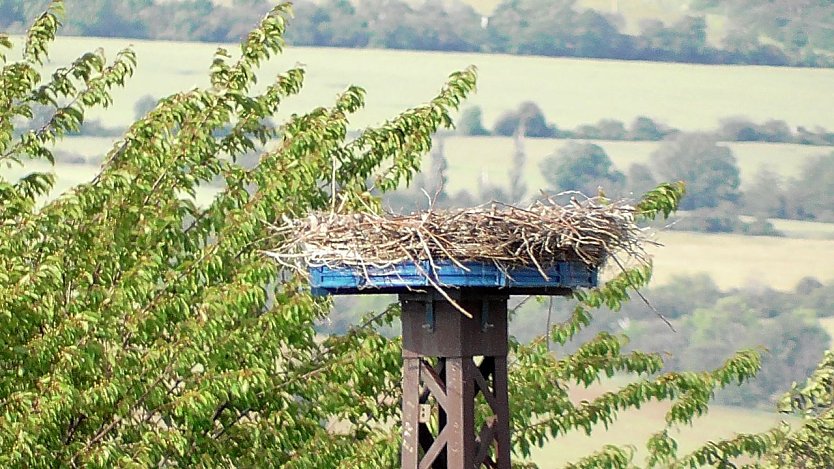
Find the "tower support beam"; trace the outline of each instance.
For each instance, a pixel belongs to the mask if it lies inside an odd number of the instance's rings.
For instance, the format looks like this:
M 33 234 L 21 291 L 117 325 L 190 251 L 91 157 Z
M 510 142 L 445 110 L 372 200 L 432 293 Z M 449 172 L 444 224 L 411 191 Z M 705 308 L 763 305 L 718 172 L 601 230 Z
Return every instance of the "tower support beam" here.
M 507 326 L 507 296 L 463 291 L 452 299 L 474 317 L 468 318 L 444 297 L 431 293 L 401 295 L 403 334 L 403 389 L 402 420 L 403 424 L 402 467 L 406 469 L 453 468 L 482 468 L 510 469 L 510 438 L 507 372 L 508 337 Z

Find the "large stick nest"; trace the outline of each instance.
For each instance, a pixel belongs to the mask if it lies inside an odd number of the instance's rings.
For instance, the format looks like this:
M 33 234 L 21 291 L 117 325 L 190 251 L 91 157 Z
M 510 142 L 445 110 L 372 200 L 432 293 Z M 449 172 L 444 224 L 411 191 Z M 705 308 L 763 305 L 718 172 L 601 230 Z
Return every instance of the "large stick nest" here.
M 589 199 L 580 202 L 573 198 L 568 205 L 559 205 L 550 198 L 522 208 L 497 203 L 474 208 L 446 210 L 431 210 L 404 215 L 346 214 L 318 213 L 303 219 L 289 220 L 274 230 L 285 242 L 268 254 L 282 264 L 300 270 L 313 266 L 366 266 L 385 267 L 405 262 L 449 260 L 463 267 L 463 263 L 470 261 L 492 263 L 503 269 L 520 266 L 535 267 L 542 272 L 558 261 L 581 261 L 592 267 L 599 267 L 615 252 L 624 252 L 627 256 L 643 259 L 644 232 L 635 224 L 634 207 L 626 203 Z

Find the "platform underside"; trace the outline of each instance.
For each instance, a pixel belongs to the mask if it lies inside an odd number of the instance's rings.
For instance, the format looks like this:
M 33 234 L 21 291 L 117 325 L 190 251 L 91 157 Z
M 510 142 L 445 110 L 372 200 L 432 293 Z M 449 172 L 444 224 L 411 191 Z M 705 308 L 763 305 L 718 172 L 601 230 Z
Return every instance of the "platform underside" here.
M 361 267 L 340 267 L 336 268 L 324 266 L 309 268 L 313 294 L 318 296 L 356 294 L 394 294 L 435 290 L 438 286 L 446 290 L 459 290 L 467 292 L 501 293 L 511 295 L 568 295 L 573 289 L 593 287 L 597 285 L 598 270 L 578 261 L 561 261 L 544 269 L 545 276 L 535 267 L 525 267 L 502 269 L 493 264 L 469 262 L 463 264 L 463 268 L 449 261 L 430 262 L 425 261 L 418 264 L 404 263 L 382 268 L 369 266 Z

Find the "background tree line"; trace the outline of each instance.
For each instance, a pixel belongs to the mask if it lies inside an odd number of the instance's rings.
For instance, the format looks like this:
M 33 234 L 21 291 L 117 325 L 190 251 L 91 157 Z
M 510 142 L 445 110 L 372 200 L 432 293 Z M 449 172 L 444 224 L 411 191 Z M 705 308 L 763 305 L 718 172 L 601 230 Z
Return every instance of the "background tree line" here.
M 826 29 L 817 26 L 814 34 L 803 36 L 808 18 L 791 22 L 787 31 L 772 26 L 761 13 L 754 22 L 748 21 L 748 11 L 771 11 L 764 8 L 749 9 L 741 7 L 726 10 L 733 28 L 716 47 L 707 40 L 707 26 L 703 15 L 687 16 L 669 25 L 657 20 L 644 20 L 637 35 L 624 33 L 622 17 L 578 7 L 574 0 L 504 0 L 487 19 L 465 3 L 428 0 L 416 4 L 402 0 L 298 0 L 296 6 L 295 27 L 287 34 L 289 44 L 309 46 L 455 51 L 720 64 L 747 64 L 825 67 L 834 65 L 830 51 L 834 50 L 831 40 L 816 40 Z M 234 0 L 228 4 L 217 4 L 209 0 L 156 1 L 152 0 L 87 0 L 69 3 L 68 35 L 221 42 L 237 42 L 270 6 L 269 0 Z M 28 20 L 45 5 L 47 1 L 0 0 L 0 29 L 22 32 Z M 798 13 L 817 14 L 817 10 L 803 9 Z M 701 2 L 704 9 L 717 8 L 708 2 Z M 761 41 L 766 32 L 775 41 Z
M 583 124 L 573 129 L 560 128 L 554 123 L 548 121 L 542 109 L 535 102 L 527 101 L 519 104 L 516 109 L 508 110 L 499 115 L 491 129 L 486 128 L 482 116 L 482 110 L 477 106 L 468 107 L 463 110 L 457 124 L 456 129 L 459 134 L 475 136 L 484 135 L 513 136 L 524 123 L 524 137 L 567 138 L 624 141 L 659 141 L 682 131 L 646 116 L 638 116 L 628 125 L 616 119 L 602 119 L 596 123 Z M 834 133 L 820 127 L 812 129 L 800 126 L 793 130 L 784 120 L 771 119 L 759 124 L 744 117 L 739 116 L 722 119 L 715 130 L 705 131 L 714 135 L 717 140 L 725 142 L 754 142 L 787 143 L 820 146 L 834 146 Z
M 834 153 L 809 158 L 797 178 L 786 179 L 765 168 L 761 168 L 750 185 L 742 190 L 739 166 L 731 149 L 717 140 L 713 133 L 673 133 L 651 154 L 649 164 L 632 163 L 624 172 L 616 168 L 603 147 L 595 143 L 581 140 L 570 141 L 540 161 L 538 168 L 548 185 L 544 189 L 551 193 L 577 191 L 588 196 L 595 196 L 601 189 L 608 197 L 630 197 L 644 192 L 662 180 L 683 180 L 687 182 L 687 196 L 679 206 L 684 212 L 669 229 L 706 232 L 733 232 L 754 235 L 776 236 L 780 234 L 767 219 L 774 218 L 829 222 L 834 220 Z M 447 191 L 447 164 L 440 135 L 440 142 L 431 153 L 428 167 L 416 176 L 412 185 L 385 195 L 386 205 L 396 211 L 408 211 L 433 205 L 440 207 L 459 207 L 494 201 L 517 203 L 535 196 L 515 174 L 523 174 L 528 161 L 522 142 L 517 138 L 514 152 L 507 155 L 510 177 L 509 186 L 482 181 L 474 191 L 461 190 L 454 193 Z
M 734 232 L 758 235 L 779 235 L 767 219 L 774 218 L 834 222 L 834 184 L 834 154 L 810 158 L 797 178 L 787 179 L 765 168 L 760 169 L 752 183 L 742 190 L 738 166 L 730 148 L 720 144 L 735 141 L 791 143 L 827 146 L 834 144 L 834 133 L 821 128 L 810 131 L 802 127 L 793 130 L 782 120 L 771 120 L 758 124 L 742 117 L 723 119 L 716 130 L 696 133 L 686 133 L 645 116 L 636 117 L 628 126 L 616 119 L 603 119 L 594 124 L 584 124 L 572 129 L 563 129 L 548 121 L 541 108 L 532 102 L 523 102 L 516 109 L 502 112 L 490 130 L 483 125 L 480 107 L 468 107 L 461 113 L 455 132 L 462 135 L 493 135 L 515 137 L 516 149 L 508 158 L 512 180 L 508 188 L 484 182 L 472 192 L 446 193 L 446 163 L 442 139 L 442 133 L 430 157 L 430 167 L 418 175 L 412 189 L 401 189 L 385 196 L 392 208 L 411 209 L 428 200 L 419 192 L 425 188 L 439 206 L 465 206 L 495 200 L 514 202 L 524 199 L 528 191 L 521 176 L 527 163 L 526 151 L 519 137 L 543 137 L 576 140 L 547 156 L 538 167 L 548 183 L 548 190 L 556 192 L 574 190 L 593 196 L 601 186 L 611 196 L 626 196 L 643 193 L 663 180 L 682 179 L 688 181 L 688 196 L 680 207 L 687 212 L 672 229 L 709 232 Z M 602 146 L 581 140 L 663 141 L 651 158 L 651 164 L 635 163 L 621 171 L 616 168 Z M 101 137 L 119 136 L 124 129 L 108 127 L 98 120 L 91 120 L 68 134 Z M 18 134 L 42 127 L 51 116 L 48 107 L 35 105 L 31 120 L 18 119 Z M 56 159 L 64 163 L 85 164 L 98 162 L 78 154 L 56 149 Z M 145 94 L 133 107 L 137 120 L 147 114 L 159 100 Z M 257 163 L 257 153 L 251 152 L 240 157 L 243 163 L 251 167 Z M 226 135 L 230 128 L 216 130 L 217 135 Z M 739 218 L 739 212 L 754 219 Z
M 457 119 L 456 132 L 461 135 L 478 136 L 514 136 L 523 122 L 523 135 L 529 137 L 623 141 L 661 141 L 682 131 L 646 116 L 638 116 L 628 124 L 613 118 L 602 119 L 595 123 L 582 124 L 573 129 L 561 128 L 547 119 L 542 109 L 535 102 L 527 101 L 519 104 L 518 108 L 505 111 L 497 119 L 491 128 L 487 128 L 483 121 L 481 108 L 477 106 L 466 107 Z M 771 119 L 759 124 L 741 116 L 723 118 L 716 129 L 704 131 L 714 135 L 717 140 L 725 142 L 753 142 L 786 143 L 817 146 L 834 146 L 834 133 L 818 126 L 812 129 L 802 126 L 793 128 L 783 120 Z M 85 121 L 79 130 L 70 134 L 94 137 L 107 137 L 118 136 L 125 128 L 110 126 L 98 119 Z M 34 118 L 30 121 L 20 121 L 20 131 L 42 125 L 49 116 L 48 108 L 43 106 L 33 108 Z M 134 118 L 142 118 L 159 100 L 151 95 L 143 95 L 134 105 Z

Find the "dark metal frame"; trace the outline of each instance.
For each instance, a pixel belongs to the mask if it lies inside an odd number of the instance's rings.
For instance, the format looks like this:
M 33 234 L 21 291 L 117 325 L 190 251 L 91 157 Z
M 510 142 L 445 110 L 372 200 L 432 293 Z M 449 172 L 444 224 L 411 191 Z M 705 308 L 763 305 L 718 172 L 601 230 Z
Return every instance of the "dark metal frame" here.
M 480 292 L 461 291 L 453 300 L 473 315 L 472 319 L 466 317 L 446 299 L 435 293 L 401 294 L 403 333 L 403 391 L 402 414 L 403 429 L 402 468 L 407 469 L 487 467 L 501 469 L 510 469 L 510 424 L 507 372 L 507 295 L 486 295 Z M 481 394 L 491 415 L 485 417 L 477 434 L 475 404 Z M 476 357 L 483 357 L 479 363 Z
M 574 289 L 597 286 L 598 270 L 577 261 L 559 261 L 542 271 L 538 268 L 520 267 L 504 270 L 491 263 L 467 262 L 463 265 L 445 259 L 433 262 L 404 263 L 383 268 L 371 266 L 310 267 L 312 294 L 319 295 L 398 293 L 402 306 L 403 345 L 402 418 L 403 430 L 402 467 L 406 469 L 491 467 L 510 469 L 510 423 L 507 374 L 508 337 L 507 328 L 507 295 L 529 294 L 540 295 L 569 295 Z M 476 401 L 481 395 L 492 415 L 476 420 Z M 470 313 L 472 319 L 463 315 L 451 301 Z M 484 424 L 475 432 L 476 421 Z M 444 288 L 443 295 L 434 288 Z

